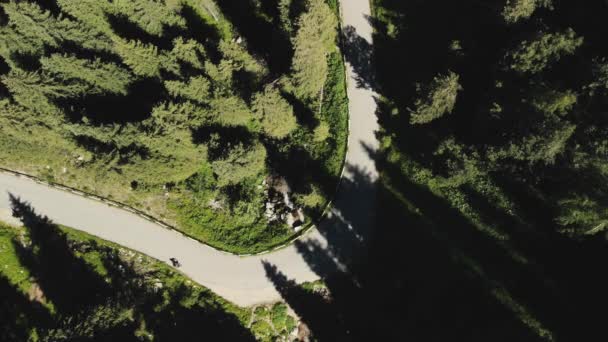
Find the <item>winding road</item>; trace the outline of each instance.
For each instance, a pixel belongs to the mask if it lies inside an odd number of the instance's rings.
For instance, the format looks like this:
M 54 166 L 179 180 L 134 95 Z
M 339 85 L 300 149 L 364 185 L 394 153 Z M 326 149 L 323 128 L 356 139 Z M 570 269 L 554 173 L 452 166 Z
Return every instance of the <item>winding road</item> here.
M 246 306 L 277 300 L 281 297 L 267 276 L 264 262 L 274 265 L 287 277 L 298 282 L 311 281 L 319 278 L 318 271 L 309 258 L 303 257 L 302 246 L 310 245 L 326 251 L 330 255 L 335 254 L 336 249 L 344 250 L 352 247 L 347 245 L 362 239 L 360 235 L 371 226 L 374 203 L 374 183 L 378 176 L 372 156 L 379 146 L 375 134 L 377 123 L 375 113 L 376 105 L 373 91 L 357 84 L 363 75 L 358 75 L 353 66 L 347 62 L 350 121 L 350 131 L 345 168 L 341 184 L 327 219 L 293 244 L 280 250 L 258 256 L 242 257 L 218 251 L 173 231 L 146 220 L 130 212 L 110 206 L 100 202 L 38 183 L 27 178 L 0 172 L 0 194 L 11 193 L 30 203 L 38 212 L 48 216 L 55 222 L 72 227 L 143 253 L 168 263 L 170 258 L 176 257 L 182 264 L 180 271 L 192 279 L 237 305 Z M 357 34 L 370 48 L 372 39 L 372 28 L 368 20 L 370 13 L 369 0 L 342 0 L 343 27 Z M 8 196 L 2 195 L 0 199 L 0 217 L 6 217 L 10 207 Z M 350 232 L 358 239 L 342 238 L 334 232 Z

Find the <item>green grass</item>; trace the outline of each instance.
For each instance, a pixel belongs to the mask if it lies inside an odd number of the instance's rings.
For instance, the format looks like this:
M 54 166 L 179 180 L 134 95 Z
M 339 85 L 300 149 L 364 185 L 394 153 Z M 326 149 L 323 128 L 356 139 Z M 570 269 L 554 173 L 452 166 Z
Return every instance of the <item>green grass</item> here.
M 16 254 L 14 243 L 22 240 L 22 230 L 11 227 L 0 223 L 0 273 L 9 279 L 9 281 L 25 294 L 30 290 L 32 283 L 30 280 L 30 274 L 28 270 L 22 267 Z

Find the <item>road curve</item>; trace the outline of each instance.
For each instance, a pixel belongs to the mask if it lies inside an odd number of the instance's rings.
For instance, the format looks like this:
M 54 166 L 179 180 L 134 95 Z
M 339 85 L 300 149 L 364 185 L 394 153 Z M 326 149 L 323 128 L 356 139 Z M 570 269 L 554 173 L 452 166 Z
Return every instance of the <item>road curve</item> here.
M 241 257 L 218 251 L 171 230 L 166 229 L 129 212 L 71 193 L 43 185 L 24 177 L 0 173 L 0 194 L 10 193 L 30 203 L 38 213 L 46 215 L 55 222 L 72 227 L 143 253 L 168 263 L 171 257 L 177 258 L 182 264 L 180 271 L 195 281 L 236 304 L 245 306 L 277 300 L 280 296 L 272 282 L 268 280 L 263 262 L 272 264 L 289 278 L 298 282 L 311 281 L 319 278 L 294 244 L 266 255 Z M 343 227 L 349 230 L 370 227 L 374 200 L 372 183 L 378 178 L 374 162 L 370 155 L 379 147 L 374 133 L 377 129 L 374 95 L 372 91 L 357 86 L 359 77 L 351 65 L 347 62 L 350 121 L 350 134 L 343 180 L 337 193 L 330 217 L 299 240 L 304 243 L 309 242 L 323 249 L 333 249 L 328 244 L 328 236 Z M 343 0 L 343 27 L 351 27 L 371 46 L 372 29 L 368 21 L 370 10 L 368 0 Z M 8 195 L 1 195 L 0 200 L 0 214 L 6 214 L 10 207 Z M 366 186 L 358 186 L 361 182 L 361 175 L 365 176 Z M 350 239 L 344 239 L 344 243 L 349 243 Z M 341 242 L 333 239 L 332 244 Z

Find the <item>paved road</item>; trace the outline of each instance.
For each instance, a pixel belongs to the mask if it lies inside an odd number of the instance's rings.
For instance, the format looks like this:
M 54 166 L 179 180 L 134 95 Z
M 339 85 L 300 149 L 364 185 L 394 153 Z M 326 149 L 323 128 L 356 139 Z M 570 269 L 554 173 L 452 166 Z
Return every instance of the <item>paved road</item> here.
M 300 282 L 318 279 L 318 268 L 311 266 L 310 259 L 304 259 L 298 246 L 310 244 L 334 254 L 336 249 L 347 250 L 356 239 L 349 238 L 369 228 L 374 200 L 372 183 L 377 177 L 375 166 L 369 152 L 375 150 L 378 146 L 374 133 L 377 128 L 375 113 L 376 105 L 371 91 L 356 86 L 358 76 L 349 63 L 348 68 L 349 82 L 348 93 L 350 100 L 350 132 L 346 166 L 343 181 L 337 195 L 330 219 L 325 220 L 319 227 L 302 238 L 300 243 L 266 255 L 247 257 L 241 257 L 223 253 L 125 211 L 70 193 L 44 186 L 26 178 L 0 173 L 0 194 L 11 193 L 30 203 L 40 213 L 47 215 L 54 221 L 89 233 L 141 252 L 166 262 L 173 256 L 182 263 L 180 270 L 194 280 L 234 303 L 244 306 L 276 300 L 280 298 L 272 283 L 268 280 L 262 262 L 267 262 L 274 265 L 289 278 Z M 371 43 L 371 27 L 366 19 L 370 14 L 368 0 L 343 0 L 343 23 L 345 27 L 352 26 L 362 38 Z M 0 214 L 6 214 L 9 207 L 8 195 L 0 197 Z M 351 232 L 350 237 L 341 235 L 336 232 Z

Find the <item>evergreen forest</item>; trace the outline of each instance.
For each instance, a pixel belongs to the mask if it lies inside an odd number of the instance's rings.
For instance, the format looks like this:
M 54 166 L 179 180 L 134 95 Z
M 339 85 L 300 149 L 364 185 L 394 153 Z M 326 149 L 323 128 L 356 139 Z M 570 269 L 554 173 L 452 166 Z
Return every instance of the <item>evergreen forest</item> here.
M 239 253 L 260 251 L 281 243 L 294 234 L 294 225 L 284 219 L 290 210 L 299 209 L 300 229 L 317 219 L 334 192 L 345 154 L 348 116 L 343 61 L 337 46 L 338 11 L 336 2 L 282 0 L 277 2 L 222 0 L 99 0 L 2 1 L 0 7 L 0 166 L 68 186 L 131 206 L 174 226 L 186 234 L 214 246 Z M 274 207 L 269 213 L 269 182 L 277 179 L 288 185 L 289 208 Z

